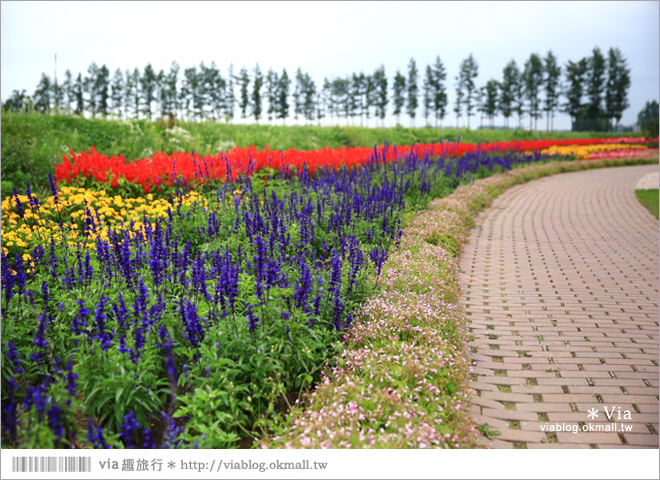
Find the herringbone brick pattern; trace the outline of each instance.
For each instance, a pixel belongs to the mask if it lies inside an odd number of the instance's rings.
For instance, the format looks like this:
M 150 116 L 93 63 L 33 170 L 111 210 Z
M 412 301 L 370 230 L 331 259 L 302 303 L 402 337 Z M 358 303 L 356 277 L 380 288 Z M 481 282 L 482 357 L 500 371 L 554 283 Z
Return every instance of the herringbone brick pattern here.
M 472 322 L 474 373 L 472 385 L 475 418 L 502 433 L 486 443 L 495 448 L 563 448 L 658 447 L 659 241 L 657 220 L 637 201 L 633 192 L 637 182 L 644 174 L 658 170 L 657 164 L 586 171 L 556 175 L 511 188 L 495 200 L 491 207 L 480 215 L 461 258 L 463 296 L 462 301 Z M 598 417 L 589 417 L 587 411 L 599 410 Z M 628 409 L 631 418 L 617 417 Z M 604 409 L 615 412 L 608 420 Z M 622 432 L 622 423 L 631 430 Z M 577 433 L 565 429 L 578 428 Z

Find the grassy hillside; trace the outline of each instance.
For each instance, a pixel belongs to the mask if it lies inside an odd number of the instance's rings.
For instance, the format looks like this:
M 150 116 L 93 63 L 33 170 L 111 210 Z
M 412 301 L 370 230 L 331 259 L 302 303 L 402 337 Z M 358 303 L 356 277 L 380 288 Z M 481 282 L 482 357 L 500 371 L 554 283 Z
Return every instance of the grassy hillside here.
M 345 146 L 371 146 L 384 143 L 397 144 L 428 143 L 442 140 L 456 140 L 460 137 L 462 141 L 474 143 L 520 139 L 565 138 L 589 138 L 608 134 L 589 132 L 546 132 L 418 128 L 317 127 L 312 126 L 236 125 L 213 123 L 178 122 L 174 129 L 170 129 L 162 122 L 87 119 L 70 116 L 47 116 L 39 114 L 17 114 L 3 111 L 1 121 L 2 184 L 3 196 L 15 186 L 22 188 L 27 180 L 36 188 L 43 187 L 48 173 L 52 173 L 54 166 L 71 147 L 76 151 L 87 150 L 93 144 L 99 152 L 106 154 L 122 154 L 128 159 L 145 157 L 156 151 L 194 150 L 202 154 L 212 153 L 238 146 L 243 147 L 255 145 L 259 148 L 284 149 L 295 148 L 303 150 Z

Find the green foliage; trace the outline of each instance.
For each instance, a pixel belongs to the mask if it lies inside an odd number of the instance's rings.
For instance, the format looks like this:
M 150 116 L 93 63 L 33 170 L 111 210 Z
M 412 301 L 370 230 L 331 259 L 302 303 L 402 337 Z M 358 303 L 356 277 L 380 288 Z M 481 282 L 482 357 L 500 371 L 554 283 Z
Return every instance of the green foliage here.
M 553 53 L 551 49 L 543 60 L 545 102 L 544 109 L 547 116 L 547 129 L 551 130 L 551 124 L 554 113 L 559 105 L 559 98 L 561 87 L 560 83 L 561 77 L 561 68 L 558 64 L 556 56 Z
M 525 95 L 527 102 L 530 119 L 530 131 L 532 128 L 532 122 L 540 119 L 540 102 L 539 95 L 543 80 L 543 62 L 538 54 L 532 53 L 529 58 L 525 63 L 521 79 L 524 86 Z
M 609 48 L 607 65 L 608 73 L 605 95 L 605 114 L 609 121 L 616 120 L 617 124 L 620 121 L 623 111 L 630 106 L 628 100 L 628 90 L 631 84 L 630 73 L 626 60 L 619 48 Z
M 416 66 L 416 62 L 411 57 L 408 67 L 408 77 L 406 85 L 407 89 L 406 106 L 407 112 L 414 124 L 414 119 L 416 115 L 416 111 L 418 106 L 418 87 L 417 83 L 418 79 L 418 70 Z
M 467 128 L 470 129 L 470 118 L 475 105 L 477 90 L 474 81 L 478 75 L 478 64 L 471 53 L 466 59 L 461 62 L 459 69 L 457 92 L 461 91 L 461 98 L 464 91 L 464 99 L 465 111 L 468 118 Z M 456 101 L 458 105 L 460 102 Z
M 546 132 L 515 130 L 473 130 L 460 129 L 336 127 L 253 125 L 237 125 L 209 122 L 177 122 L 175 128 L 145 120 L 131 120 L 89 119 L 64 115 L 43 115 L 35 113 L 17 113 L 5 111 L 2 118 L 2 173 L 3 189 L 12 187 L 23 188 L 26 181 L 36 190 L 45 190 L 47 175 L 54 172 L 54 166 L 72 149 L 77 152 L 88 149 L 93 144 L 99 152 L 108 155 L 123 155 L 127 159 L 145 158 L 154 152 L 194 151 L 200 154 L 216 154 L 221 150 L 226 151 L 235 146 L 244 147 L 254 145 L 261 150 L 269 146 L 271 150 L 296 148 L 302 150 L 311 149 L 381 145 L 386 141 L 392 144 L 430 143 L 448 139 L 474 143 L 515 140 L 531 140 L 549 138 L 586 138 L 616 135 L 591 132 Z
M 522 115 L 522 99 L 518 95 L 521 74 L 515 60 L 511 60 L 505 67 L 503 71 L 503 79 L 501 83 L 500 90 L 499 109 L 505 119 L 506 124 L 508 127 L 509 118 L 516 112 L 520 118 Z
M 636 190 L 635 193 L 637 197 L 641 204 L 648 209 L 650 213 L 658 219 L 659 217 L 659 189 L 649 189 L 647 190 Z
M 644 108 L 638 113 L 638 124 L 640 125 L 646 136 L 654 137 L 658 137 L 659 133 L 659 103 L 654 99 L 653 101 L 647 101 Z

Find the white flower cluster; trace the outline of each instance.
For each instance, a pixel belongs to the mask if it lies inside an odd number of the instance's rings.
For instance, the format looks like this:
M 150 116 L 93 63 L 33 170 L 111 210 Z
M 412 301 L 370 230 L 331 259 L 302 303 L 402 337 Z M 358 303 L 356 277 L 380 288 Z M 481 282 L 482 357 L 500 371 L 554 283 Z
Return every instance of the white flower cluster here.
M 137 121 L 125 119 L 124 119 L 120 122 L 128 126 L 130 131 L 129 133 L 132 134 L 139 134 L 143 133 Z
M 216 147 L 218 151 L 220 151 L 224 152 L 236 147 L 236 143 L 230 140 L 223 140 L 218 143 L 217 147 Z
M 190 132 L 179 126 L 175 126 L 167 130 L 169 134 L 173 137 L 170 141 L 189 140 L 193 139 Z

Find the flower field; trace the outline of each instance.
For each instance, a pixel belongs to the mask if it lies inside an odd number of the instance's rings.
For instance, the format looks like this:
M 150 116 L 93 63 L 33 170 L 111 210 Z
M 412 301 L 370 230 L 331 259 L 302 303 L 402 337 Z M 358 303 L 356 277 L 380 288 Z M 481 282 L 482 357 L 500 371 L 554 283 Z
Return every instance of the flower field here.
M 194 152 L 155 153 L 151 157 L 129 161 L 122 156 L 108 156 L 100 154 L 92 147 L 89 152 L 70 152 L 70 156 L 63 155 L 63 161 L 55 167 L 57 182 L 89 182 L 104 183 L 114 188 L 122 182 L 141 186 L 146 194 L 164 184 L 171 187 L 178 177 L 202 182 L 213 180 L 232 182 L 241 176 L 248 176 L 265 168 L 280 170 L 284 168 L 295 170 L 306 168 L 311 176 L 317 168 L 334 169 L 338 167 L 353 168 L 375 161 L 385 162 L 397 161 L 413 153 L 418 158 L 429 156 L 457 157 L 474 152 L 489 153 L 515 151 L 532 152 L 555 148 L 566 148 L 566 153 L 556 153 L 566 155 L 580 154 L 589 145 L 597 151 L 618 149 L 633 144 L 640 148 L 646 148 L 639 143 L 649 143 L 650 139 L 631 138 L 619 138 L 493 142 L 479 145 L 464 143 L 436 143 L 408 146 L 394 146 L 386 145 L 372 148 L 344 148 L 303 151 L 292 149 L 282 151 L 258 150 L 254 147 L 246 148 L 234 148 L 225 153 L 220 151 L 217 155 L 196 156 Z
M 16 191 L 2 200 L 2 445 L 21 448 L 223 448 L 249 446 L 256 439 L 288 428 L 290 405 L 307 390 L 358 369 L 374 377 L 347 378 L 340 389 L 350 401 L 323 415 L 327 438 L 300 436 L 294 446 L 454 447 L 468 445 L 475 432 L 464 409 L 469 364 L 463 320 L 454 306 L 458 293 L 452 285 L 428 281 L 453 275 L 458 245 L 430 220 L 407 223 L 411 213 L 425 209 L 433 199 L 444 197 L 459 185 L 497 172 L 561 157 L 543 150 L 570 145 L 622 145 L 631 150 L 640 139 L 514 142 L 479 145 L 444 143 L 405 147 L 386 146 L 369 149 L 327 149 L 311 152 L 238 149 L 205 158 L 181 152 L 131 162 L 91 150 L 62 159 L 46 195 Z M 394 347 L 409 364 L 387 356 Z M 439 211 L 451 221 L 455 211 Z

